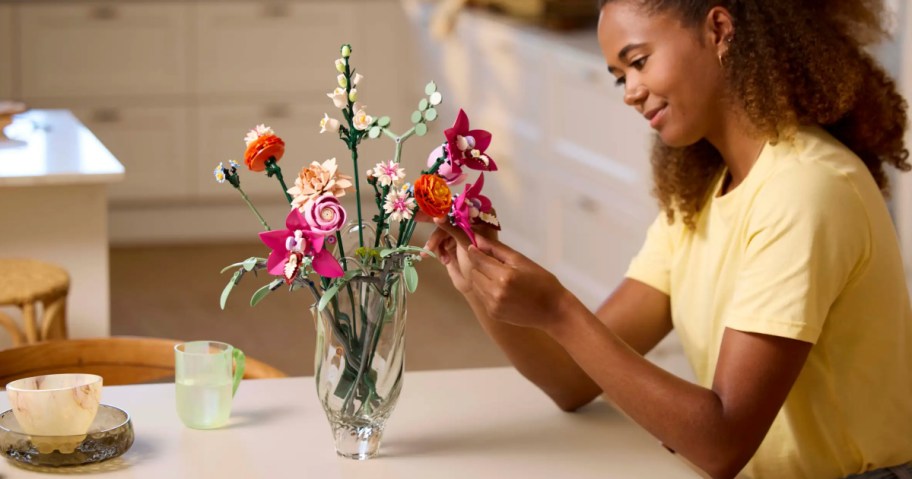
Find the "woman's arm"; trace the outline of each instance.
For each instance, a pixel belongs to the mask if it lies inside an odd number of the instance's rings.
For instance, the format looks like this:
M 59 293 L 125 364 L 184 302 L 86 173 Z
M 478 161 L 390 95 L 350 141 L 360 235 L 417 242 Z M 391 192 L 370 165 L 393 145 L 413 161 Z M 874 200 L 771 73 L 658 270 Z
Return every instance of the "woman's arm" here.
M 485 307 L 478 299 L 466 277 L 471 276 L 471 264 L 467 255 L 468 241 L 461 232 L 443 223 L 428 242 L 428 247 L 436 252 L 447 268 L 454 285 L 464 295 L 483 328 L 505 353 L 517 370 L 551 397 L 562 410 L 571 411 L 583 406 L 602 393 L 602 388 L 596 384 L 565 349 L 546 333 L 538 329 L 522 327 L 491 319 Z M 626 279 L 600 307 L 595 315 L 604 325 L 639 354 L 647 354 L 671 329 L 669 298 L 664 293 L 637 281 Z
M 489 321 L 539 330 L 561 347 L 612 402 L 666 445 L 714 477 L 733 477 L 740 471 L 759 446 L 803 366 L 811 347 L 808 342 L 725 329 L 712 387 L 708 389 L 685 381 L 652 364 L 589 311 L 548 273 L 520 254 L 496 241 L 480 238 L 479 245 L 486 253 L 472 246 L 466 251 L 471 265 L 469 280 L 479 308 L 485 310 Z

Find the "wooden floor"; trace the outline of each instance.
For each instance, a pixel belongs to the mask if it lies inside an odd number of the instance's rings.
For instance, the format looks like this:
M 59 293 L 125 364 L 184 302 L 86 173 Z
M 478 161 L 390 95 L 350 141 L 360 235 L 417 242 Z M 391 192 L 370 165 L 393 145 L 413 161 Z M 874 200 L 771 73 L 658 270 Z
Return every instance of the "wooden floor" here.
M 219 309 L 219 296 L 231 273 L 218 274 L 222 267 L 252 256 L 263 256 L 267 253 L 259 243 L 248 244 L 129 247 L 111 248 L 111 331 L 113 335 L 153 336 L 188 340 L 205 339 L 225 341 L 242 349 L 250 356 L 266 362 L 291 375 L 312 375 L 315 342 L 314 321 L 308 309 L 312 301 L 304 291 L 289 292 L 283 289 L 276 291 L 255 307 L 248 306 L 251 294 L 270 279 L 248 275 L 232 293 L 224 311 Z M 406 368 L 412 370 L 441 369 L 497 366 L 508 364 L 504 356 L 480 328 L 462 297 L 451 286 L 444 270 L 436 260 L 428 259 L 419 264 L 419 288 L 408 300 Z

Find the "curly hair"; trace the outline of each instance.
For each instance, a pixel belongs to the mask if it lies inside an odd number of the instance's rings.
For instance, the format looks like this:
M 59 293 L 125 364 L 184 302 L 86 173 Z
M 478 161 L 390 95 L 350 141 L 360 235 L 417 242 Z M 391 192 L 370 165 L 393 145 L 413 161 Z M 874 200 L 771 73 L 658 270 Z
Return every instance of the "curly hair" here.
M 820 125 L 860 157 L 885 195 L 889 193 L 888 180 L 882 164 L 887 163 L 903 171 L 912 170 L 903 137 L 907 122 L 907 105 L 889 74 L 862 48 L 886 37 L 883 25 L 885 10 L 882 0 L 634 0 L 648 13 L 672 13 L 678 16 L 685 27 L 698 28 L 712 7 L 727 8 L 733 17 L 734 39 L 724 58 L 725 76 L 734 98 L 741 103 L 750 121 L 772 142 L 791 136 L 800 125 Z M 723 165 L 720 153 L 705 140 L 683 148 L 667 147 L 656 137 L 651 159 L 655 184 L 653 192 L 671 223 L 677 210 L 687 227 L 694 228 L 696 217 Z M 608 3 L 621 0 L 599 0 L 599 9 Z

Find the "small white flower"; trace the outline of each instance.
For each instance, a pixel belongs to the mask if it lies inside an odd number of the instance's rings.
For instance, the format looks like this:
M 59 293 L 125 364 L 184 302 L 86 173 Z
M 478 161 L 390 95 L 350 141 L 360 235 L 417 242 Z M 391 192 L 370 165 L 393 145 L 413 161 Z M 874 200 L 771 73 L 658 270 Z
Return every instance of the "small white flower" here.
M 229 160 L 229 164 L 231 168 L 235 168 L 236 169 L 240 168 L 240 164 L 233 160 Z
M 320 121 L 321 130 L 320 132 L 321 134 L 328 131 L 333 132 L 337 132 L 341 126 L 339 121 L 328 116 L 328 114 L 324 113 L 324 118 Z
M 213 173 L 214 173 L 215 178 L 218 183 L 222 183 L 226 180 L 226 176 L 225 176 L 223 163 L 220 162 L 215 168 Z
M 386 187 L 395 184 L 405 178 L 406 174 L 404 168 L 401 168 L 399 164 L 392 160 L 388 162 L 380 162 L 368 173 L 377 179 L 379 185 Z
M 338 72 L 343 73 L 344 73 L 346 65 L 344 59 L 340 58 L 335 61 L 335 66 Z
M 341 74 L 337 76 L 337 81 L 340 87 L 345 89 L 348 85 L 348 81 L 345 75 Z
M 355 73 L 355 74 L 352 79 L 352 85 L 358 85 L 359 83 L 363 78 L 363 76 L 359 73 Z
M 407 192 L 401 190 L 393 189 L 388 193 L 384 206 L 384 210 L 389 216 L 391 222 L 399 222 L 411 219 L 415 208 L 415 202 L 414 198 L 408 196 Z
M 349 94 L 349 98 L 351 102 L 356 102 L 358 97 L 356 88 L 352 88 Z
M 263 124 L 259 124 L 253 129 L 248 132 L 245 138 L 245 143 L 249 146 L 253 142 L 257 140 L 260 136 L 267 135 L 275 135 L 274 131 L 269 127 Z
M 331 98 L 336 108 L 344 108 L 347 104 L 346 90 L 343 88 L 336 88 L 333 93 L 328 93 L 327 96 Z
M 354 127 L 358 130 L 362 131 L 366 130 L 370 127 L 373 122 L 373 118 L 367 114 L 364 108 L 356 111 L 353 120 Z

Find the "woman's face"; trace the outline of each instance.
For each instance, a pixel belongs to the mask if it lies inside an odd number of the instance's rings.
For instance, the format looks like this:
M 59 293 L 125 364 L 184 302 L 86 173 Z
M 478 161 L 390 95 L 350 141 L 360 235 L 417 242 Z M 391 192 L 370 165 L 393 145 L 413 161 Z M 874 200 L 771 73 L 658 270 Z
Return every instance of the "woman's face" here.
M 718 127 L 723 77 L 712 34 L 704 34 L 703 29 L 685 28 L 676 17 L 665 13 L 648 14 L 628 0 L 618 0 L 603 6 L 598 28 L 598 39 L 610 73 L 616 77 L 619 87 L 624 89 L 624 101 L 642 114 L 666 145 L 674 147 L 688 146 L 705 137 L 709 131 Z

